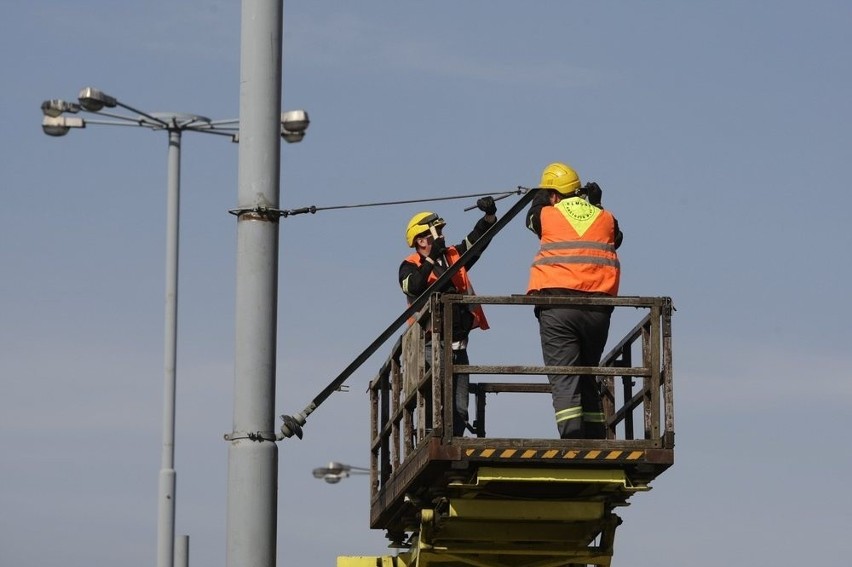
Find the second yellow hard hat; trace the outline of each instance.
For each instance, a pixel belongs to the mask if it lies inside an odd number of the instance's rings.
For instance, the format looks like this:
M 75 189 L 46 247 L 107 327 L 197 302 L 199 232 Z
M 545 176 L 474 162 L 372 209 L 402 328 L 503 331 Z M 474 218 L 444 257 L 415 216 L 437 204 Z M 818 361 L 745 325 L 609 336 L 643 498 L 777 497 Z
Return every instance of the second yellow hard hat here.
M 555 190 L 564 195 L 574 194 L 581 187 L 581 182 L 578 174 L 569 165 L 559 162 L 554 162 L 545 167 L 542 173 L 539 188 L 550 189 Z

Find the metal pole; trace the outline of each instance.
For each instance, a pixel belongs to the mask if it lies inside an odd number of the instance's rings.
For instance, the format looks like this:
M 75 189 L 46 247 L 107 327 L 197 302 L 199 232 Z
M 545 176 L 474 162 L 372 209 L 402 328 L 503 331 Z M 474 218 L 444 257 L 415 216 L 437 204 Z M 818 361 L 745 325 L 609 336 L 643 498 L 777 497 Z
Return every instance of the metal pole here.
M 189 567 L 189 535 L 182 535 L 177 537 L 175 544 L 175 567 Z
M 240 128 L 236 282 L 234 415 L 228 455 L 227 567 L 274 567 L 276 560 L 277 506 L 277 447 L 273 431 L 275 394 L 278 249 L 278 215 L 265 212 L 279 206 L 281 76 L 283 0 L 242 0 L 241 18 Z
M 175 528 L 175 496 L 176 474 L 174 467 L 175 417 L 177 329 L 179 233 L 180 185 L 180 164 L 181 130 L 169 129 L 167 206 L 166 225 L 166 261 L 165 308 L 163 433 L 161 459 L 161 468 L 159 477 L 157 567 L 174 567 Z

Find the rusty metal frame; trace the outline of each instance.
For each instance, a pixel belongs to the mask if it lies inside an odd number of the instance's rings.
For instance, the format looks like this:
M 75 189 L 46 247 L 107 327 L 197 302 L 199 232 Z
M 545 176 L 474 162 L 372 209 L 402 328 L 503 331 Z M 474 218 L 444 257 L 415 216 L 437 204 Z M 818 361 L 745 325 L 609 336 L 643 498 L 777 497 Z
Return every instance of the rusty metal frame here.
M 667 297 L 618 297 L 612 298 L 565 296 L 468 296 L 435 294 L 393 348 L 389 358 L 369 387 L 371 410 L 371 495 L 373 524 L 388 522 L 395 512 L 383 509 L 413 485 L 434 460 L 464 461 L 460 448 L 489 446 L 528 447 L 560 446 L 561 440 L 487 439 L 485 424 L 486 397 L 490 394 L 504 392 L 550 393 L 549 383 L 473 382 L 473 375 L 543 375 L 555 373 L 598 375 L 602 388 L 608 435 L 606 440 L 574 440 L 571 446 L 579 449 L 599 447 L 628 450 L 643 450 L 649 468 L 668 466 L 673 460 L 674 434 L 671 335 L 672 301 Z M 441 337 L 452 337 L 452 307 L 454 303 L 501 305 L 610 305 L 616 308 L 647 309 L 648 313 L 605 355 L 599 367 L 574 367 L 471 365 L 453 365 L 451 347 Z M 474 396 L 476 438 L 453 438 L 452 433 L 452 377 L 455 372 L 471 374 L 471 392 Z M 635 439 L 634 411 L 642 409 L 642 439 Z M 428 368 L 423 356 L 427 339 L 432 341 L 432 357 Z M 616 389 L 616 379 L 620 379 L 621 392 Z M 641 360 L 641 366 L 633 366 L 635 360 Z

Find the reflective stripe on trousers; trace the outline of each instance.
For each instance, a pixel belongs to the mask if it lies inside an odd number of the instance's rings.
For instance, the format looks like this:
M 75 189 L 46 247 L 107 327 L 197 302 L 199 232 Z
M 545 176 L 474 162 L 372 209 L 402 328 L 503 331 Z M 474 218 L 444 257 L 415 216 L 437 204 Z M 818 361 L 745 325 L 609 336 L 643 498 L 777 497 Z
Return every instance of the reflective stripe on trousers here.
M 543 309 L 539 315 L 540 334 L 544 361 L 546 366 L 598 366 L 606 342 L 609 328 L 610 314 L 605 312 L 560 307 Z M 561 438 L 605 438 L 605 427 L 602 403 L 595 375 L 548 375 L 551 385 L 557 428 Z

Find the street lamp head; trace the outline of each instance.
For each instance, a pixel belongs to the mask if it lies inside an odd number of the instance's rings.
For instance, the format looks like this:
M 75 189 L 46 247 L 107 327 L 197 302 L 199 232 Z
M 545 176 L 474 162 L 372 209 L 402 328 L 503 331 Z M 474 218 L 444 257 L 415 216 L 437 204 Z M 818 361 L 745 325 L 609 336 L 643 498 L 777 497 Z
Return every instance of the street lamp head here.
M 286 130 L 282 125 L 281 132 L 281 137 L 288 143 L 297 143 L 303 140 L 305 136 L 305 132 L 293 132 Z
M 307 112 L 303 110 L 294 110 L 281 113 L 281 136 L 286 142 L 291 143 L 300 142 L 304 137 L 310 122 Z
M 51 99 L 43 101 L 41 108 L 42 111 L 45 116 L 53 117 L 57 117 L 66 112 L 72 113 L 76 113 L 80 111 L 81 107 L 78 103 L 71 103 L 61 99 Z
M 59 137 L 66 135 L 71 128 L 85 128 L 85 121 L 81 118 L 75 117 L 55 116 L 43 116 L 42 128 L 44 133 L 50 136 Z
M 339 483 L 344 478 L 349 476 L 351 467 L 348 465 L 332 461 L 327 466 L 313 469 L 312 473 L 315 478 L 319 479 L 323 479 L 326 483 L 333 484 Z
M 310 122 L 307 111 L 302 110 L 293 110 L 281 113 L 281 124 L 283 129 L 292 132 L 306 132 Z
M 92 87 L 86 87 L 81 90 L 78 96 L 78 100 L 81 107 L 86 110 L 92 112 L 96 112 L 101 110 L 105 107 L 114 108 L 117 104 L 117 99 L 108 95 L 97 89 Z
M 360 467 L 355 467 L 351 465 L 332 461 L 325 467 L 314 468 L 312 472 L 314 478 L 323 479 L 326 483 L 333 484 L 339 483 L 343 478 L 347 478 L 353 474 L 367 474 L 370 470 Z

